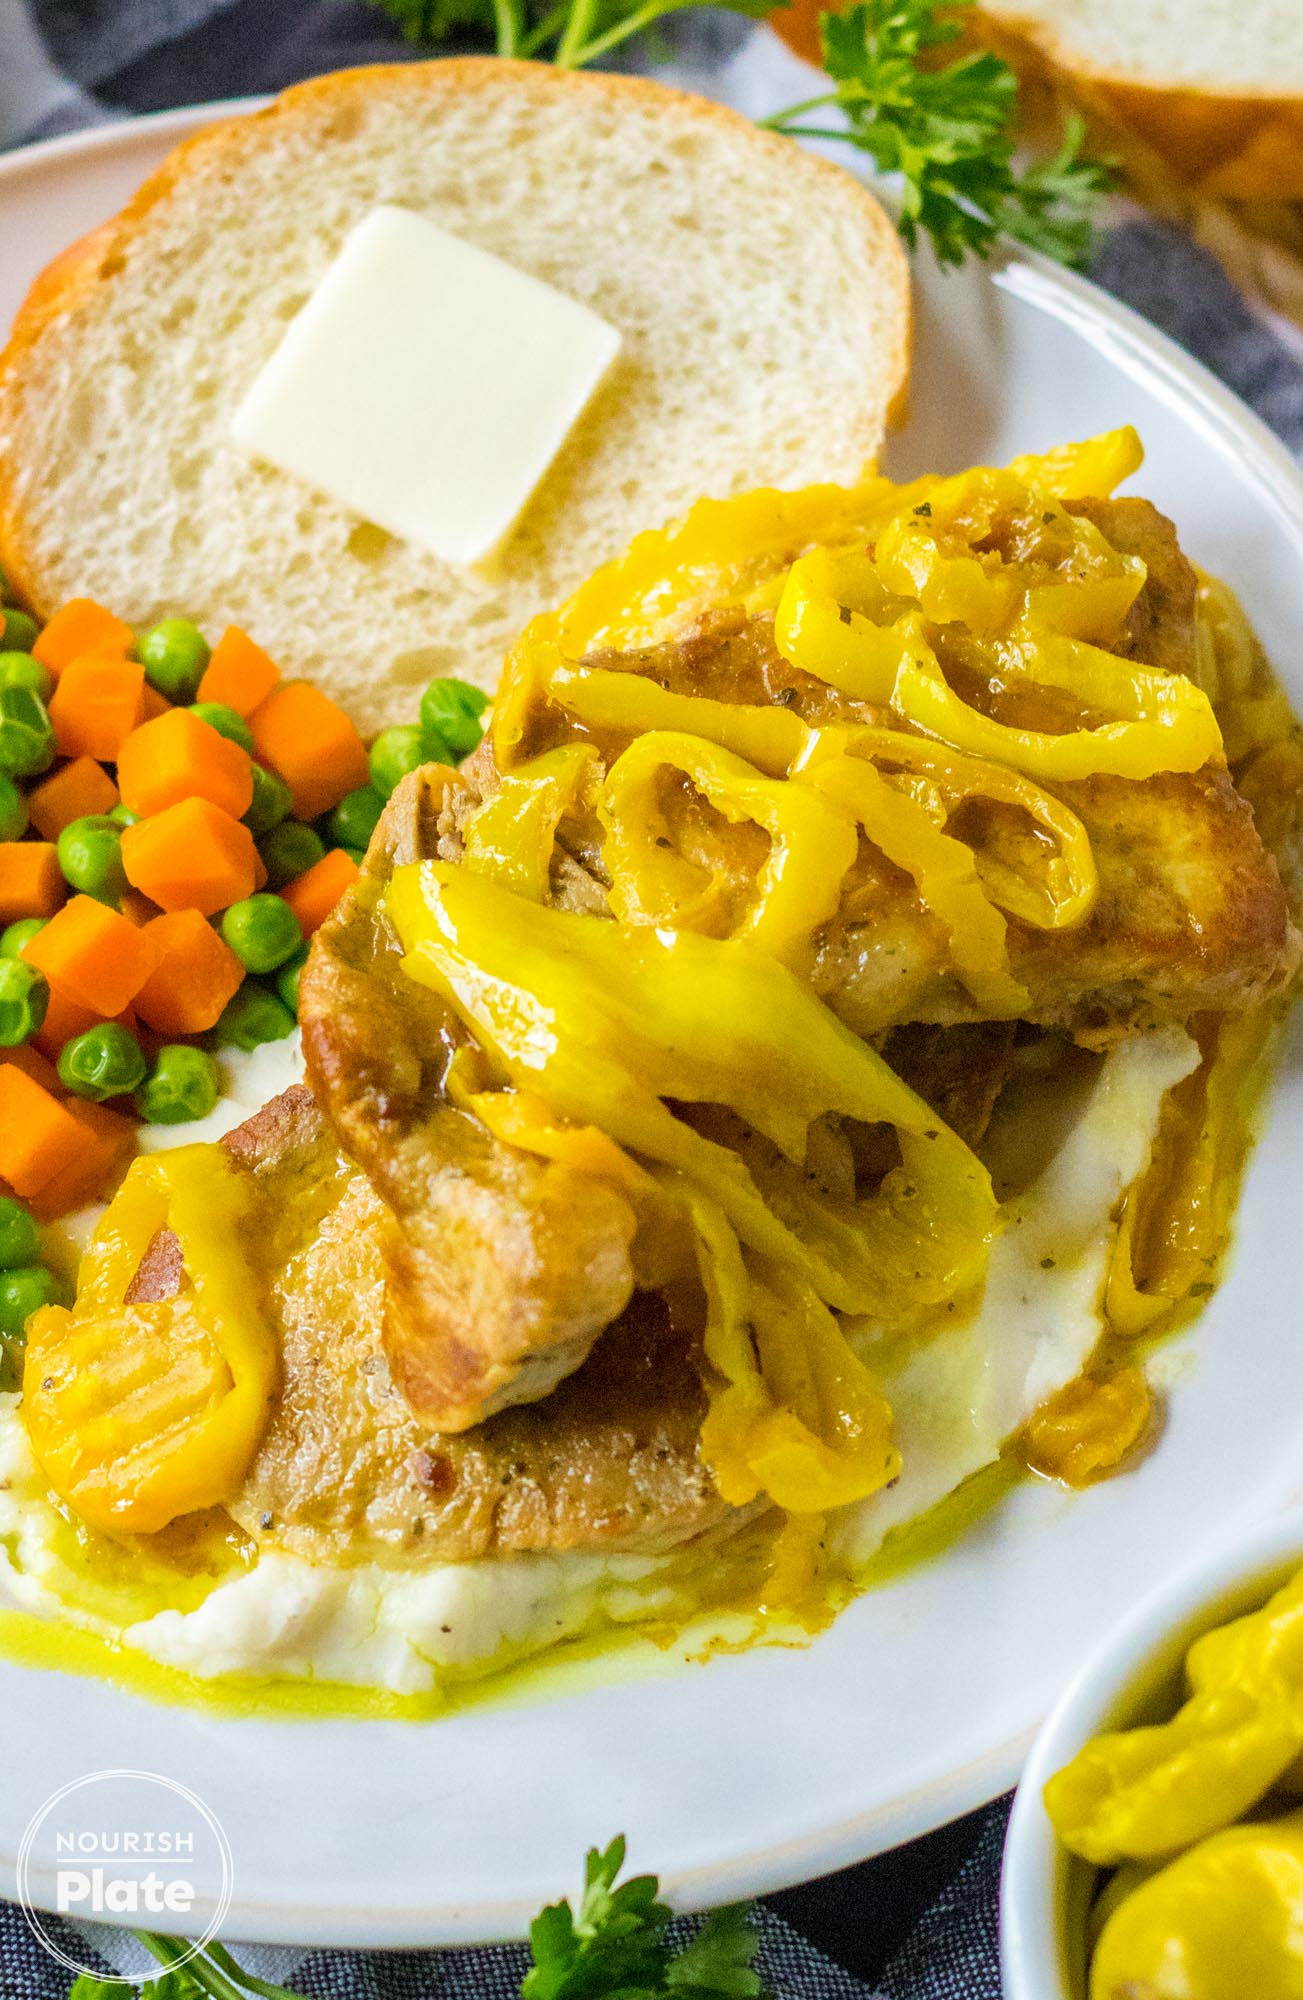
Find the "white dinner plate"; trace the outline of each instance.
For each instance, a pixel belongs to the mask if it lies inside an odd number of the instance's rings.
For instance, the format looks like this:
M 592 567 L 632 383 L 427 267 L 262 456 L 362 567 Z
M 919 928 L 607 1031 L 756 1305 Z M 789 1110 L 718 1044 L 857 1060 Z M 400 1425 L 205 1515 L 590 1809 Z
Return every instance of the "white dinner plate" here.
M 944 1556 L 861 1598 L 808 1650 L 760 1650 L 541 1701 L 477 1709 L 437 1723 L 239 1721 L 154 1705 L 94 1681 L 0 1664 L 0 1712 L 7 1718 L 0 1779 L 0 1893 L 12 1893 L 12 1860 L 30 1815 L 61 1783 L 113 1764 L 157 1770 L 194 1788 L 223 1823 L 235 1857 L 235 1886 L 225 1936 L 363 1946 L 474 1941 L 519 1934 L 540 1903 L 572 1887 L 584 1847 L 625 1830 L 637 1865 L 660 1870 L 675 1903 L 692 1907 L 769 1889 L 849 1863 L 935 1827 L 1013 1784 L 1031 1734 L 1103 1629 L 1170 1570 L 1288 1500 L 1303 1486 L 1303 1223 L 1300 1206 L 1303 1071 L 1295 1052 L 1249 1171 L 1230 1276 L 1183 1347 L 1164 1437 L 1138 1471 L 1077 1496 L 1028 1482 Z M 1132 421 L 1150 454 L 1137 486 L 1177 520 L 1188 552 L 1238 589 L 1303 709 L 1303 480 L 1285 452 L 1237 401 L 1164 339 L 1087 284 L 1015 255 L 944 277 L 920 261 L 912 416 L 891 442 L 887 468 L 899 474 L 992 461 Z M 212 114 L 203 110 L 143 120 L 36 149 L 0 164 L 0 320 L 6 321 L 38 266 L 117 206 L 168 148 Z

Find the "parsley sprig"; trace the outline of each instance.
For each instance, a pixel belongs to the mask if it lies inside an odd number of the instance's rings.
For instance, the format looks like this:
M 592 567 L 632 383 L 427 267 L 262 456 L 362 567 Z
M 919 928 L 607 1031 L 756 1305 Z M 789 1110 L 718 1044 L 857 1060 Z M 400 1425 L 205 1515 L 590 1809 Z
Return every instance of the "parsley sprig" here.
M 985 256 L 1001 233 L 1073 267 L 1087 263 L 1094 245 L 1093 210 L 1114 177 L 1114 163 L 1086 155 L 1084 122 L 1075 114 L 1066 121 L 1061 149 L 1052 159 L 1020 170 L 1014 165 L 1014 126 L 1019 84 L 1012 70 L 992 53 L 969 53 L 942 66 L 934 55 L 962 33 L 953 16 L 968 0 L 928 0 L 860 0 L 845 11 L 820 14 L 823 63 L 833 88 L 761 121 L 770 129 L 793 136 L 847 141 L 901 182 L 900 230 L 911 247 L 925 233 L 942 264 L 958 265 L 969 252 Z M 434 46 L 458 31 L 488 31 L 500 55 L 548 58 L 563 67 L 582 68 L 696 0 L 462 0 L 369 0 L 395 18 L 408 40 Z M 770 12 L 774 0 L 721 0 L 728 10 L 760 19 Z M 832 111 L 842 122 L 821 122 Z
M 627 1853 L 624 1837 L 616 1837 L 605 1850 L 591 1849 L 586 1857 L 584 1885 L 577 1913 L 567 1898 L 543 1909 L 529 1931 L 533 1963 L 521 1985 L 522 2000 L 668 2000 L 771 2000 L 754 1965 L 759 1940 L 746 1906 L 733 1906 L 711 1913 L 692 1937 L 676 1948 L 667 1935 L 673 1913 L 659 1898 L 659 1879 L 649 1874 L 617 1882 Z M 176 1964 L 187 1948 L 183 1941 L 154 1933 L 135 1933 L 166 1970 L 142 1987 L 82 1975 L 72 1986 L 68 2000 L 250 2000 L 304 2000 L 304 1996 L 258 1979 L 242 1969 L 225 1949 L 214 1942 L 184 1966 Z
M 563 68 L 580 68 L 597 61 L 668 16 L 699 4 L 702 0 L 555 0 L 444 0 L 368 0 L 395 19 L 406 39 L 419 46 L 432 47 L 459 33 L 488 32 L 499 56 L 546 59 Z M 771 11 L 774 0 L 710 0 L 732 12 L 759 20 Z
M 861 0 L 843 13 L 822 13 L 820 31 L 825 70 L 835 88 L 763 121 L 769 128 L 792 136 L 846 140 L 869 156 L 880 171 L 901 176 L 900 230 L 911 247 L 926 232 L 941 264 L 958 265 L 969 251 L 985 256 L 1001 232 L 1071 266 L 1086 263 L 1095 242 L 1091 211 L 1113 179 L 1113 165 L 1084 154 L 1085 123 L 1075 115 L 1066 122 L 1062 147 L 1053 159 L 1019 172 L 1015 166 L 1013 128 L 1019 84 L 1011 69 L 991 52 L 964 54 L 946 65 L 934 65 L 929 53 L 954 41 L 962 31 L 957 20 L 937 17 L 935 0 Z M 829 110 L 842 114 L 844 125 L 819 122 Z M 970 5 L 972 0 L 951 0 L 951 8 Z

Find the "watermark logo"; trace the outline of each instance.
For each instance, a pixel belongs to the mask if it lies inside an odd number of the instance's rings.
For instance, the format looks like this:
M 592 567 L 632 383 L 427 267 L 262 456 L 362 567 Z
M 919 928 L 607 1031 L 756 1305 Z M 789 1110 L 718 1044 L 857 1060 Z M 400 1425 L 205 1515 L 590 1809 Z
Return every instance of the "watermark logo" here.
M 89 1774 L 62 1787 L 35 1813 L 24 1834 L 17 1861 L 17 1895 L 29 1927 L 50 1954 L 73 1973 L 97 1976 L 98 1968 L 79 1959 L 64 1938 L 52 1937 L 46 1921 L 49 1910 L 71 1919 L 122 1924 L 138 1929 L 192 1932 L 202 1908 L 208 1911 L 205 1927 L 177 1963 L 182 1965 L 214 1939 L 228 1910 L 233 1892 L 233 1865 L 228 1838 L 211 1809 L 184 1784 L 156 1773 L 130 1769 L 113 1769 Z

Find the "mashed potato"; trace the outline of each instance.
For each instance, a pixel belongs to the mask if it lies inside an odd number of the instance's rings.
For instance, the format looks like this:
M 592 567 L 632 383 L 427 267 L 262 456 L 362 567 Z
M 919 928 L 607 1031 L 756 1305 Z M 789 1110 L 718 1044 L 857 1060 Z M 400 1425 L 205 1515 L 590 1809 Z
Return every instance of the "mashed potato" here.
M 217 1581 L 189 1579 L 170 1601 L 155 1564 L 146 1603 L 132 1616 L 100 1585 L 78 1541 L 50 1500 L 29 1448 L 15 1397 L 0 1398 L 0 1595 L 18 1607 L 93 1630 L 164 1664 L 204 1679 L 233 1674 L 326 1681 L 408 1695 L 432 1692 L 447 1680 L 495 1670 L 566 1639 L 653 1618 L 684 1621 L 693 1611 L 681 1557 L 527 1554 L 409 1571 L 367 1564 L 341 1570 L 275 1551 Z M 1002 1445 L 1054 1391 L 1082 1371 L 1101 1335 L 1100 1309 L 1120 1194 L 1147 1164 L 1164 1093 L 1197 1065 L 1198 1050 L 1182 1030 L 1131 1039 L 1084 1071 L 1073 1102 L 1057 1079 L 1040 1104 L 1015 1095 L 991 1136 L 997 1181 L 1009 1187 L 983 1293 L 967 1310 L 905 1338 L 864 1322 L 851 1330 L 893 1405 L 904 1469 L 894 1487 L 835 1517 L 834 1550 L 852 1576 L 866 1564 L 889 1531 L 917 1518 L 998 1456 Z M 155 1146 L 216 1137 L 302 1073 L 296 1040 L 226 1060 L 229 1092 L 206 1125 L 151 1133 Z

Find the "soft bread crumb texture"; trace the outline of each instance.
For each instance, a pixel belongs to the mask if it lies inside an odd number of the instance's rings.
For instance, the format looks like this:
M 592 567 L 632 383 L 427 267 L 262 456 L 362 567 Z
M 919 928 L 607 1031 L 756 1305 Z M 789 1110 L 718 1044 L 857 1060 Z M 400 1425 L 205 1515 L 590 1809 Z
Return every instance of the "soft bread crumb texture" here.
M 182 612 L 215 637 L 228 622 L 247 627 L 288 673 L 316 678 L 367 730 L 410 717 L 416 689 L 445 671 L 493 686 L 506 647 L 533 613 L 558 602 L 641 529 L 672 519 L 701 495 L 856 478 L 878 450 L 887 410 L 904 385 L 908 330 L 907 275 L 895 231 L 854 178 L 721 108 L 643 81 L 472 58 L 342 74 L 298 87 L 266 110 L 205 132 L 172 157 L 123 214 L 37 282 L 0 365 L 0 558 L 39 614 L 80 593 L 101 599 L 137 625 Z M 381 202 L 410 208 L 582 301 L 620 328 L 624 349 L 504 548 L 492 579 L 455 570 L 354 517 L 300 481 L 240 454 L 228 437 L 234 410 L 355 224 Z
M 1010 28 L 1033 30 L 1065 68 L 1155 88 L 1303 100 L 1303 7 L 1298 0 L 1185 0 L 982 0 L 982 11 Z

